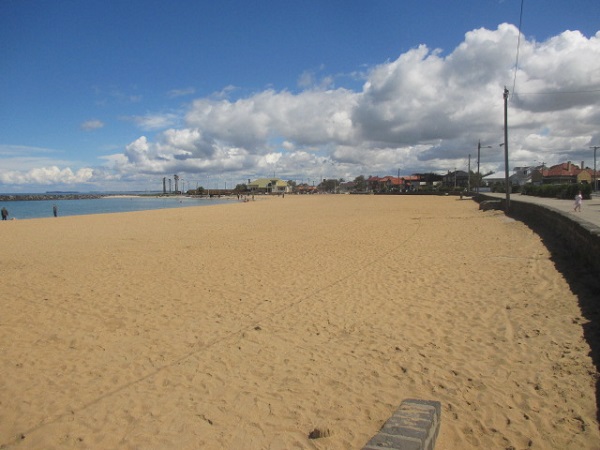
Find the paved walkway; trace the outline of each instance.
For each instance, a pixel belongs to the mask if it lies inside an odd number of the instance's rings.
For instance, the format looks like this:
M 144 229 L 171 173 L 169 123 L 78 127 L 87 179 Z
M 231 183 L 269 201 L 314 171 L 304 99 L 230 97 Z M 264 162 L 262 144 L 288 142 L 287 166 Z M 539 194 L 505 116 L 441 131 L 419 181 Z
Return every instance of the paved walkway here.
M 546 198 L 523 195 L 516 193 L 510 196 L 511 202 L 515 201 L 533 203 L 551 207 L 562 212 L 566 215 L 578 217 L 580 220 L 588 222 L 600 228 L 600 193 L 593 193 L 591 200 L 584 200 L 582 205 L 581 212 L 573 212 L 574 200 L 565 200 L 550 198 Z M 506 194 L 483 192 L 481 193 L 487 196 L 504 199 Z

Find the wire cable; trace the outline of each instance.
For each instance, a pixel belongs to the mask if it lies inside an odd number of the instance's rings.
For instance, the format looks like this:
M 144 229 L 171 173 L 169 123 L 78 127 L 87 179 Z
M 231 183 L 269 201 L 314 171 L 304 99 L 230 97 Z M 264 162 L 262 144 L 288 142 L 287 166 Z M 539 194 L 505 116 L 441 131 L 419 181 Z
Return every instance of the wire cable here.
M 591 89 L 587 90 L 582 90 L 563 91 L 547 92 L 512 92 L 516 95 L 552 95 L 573 94 L 584 94 L 591 93 L 600 92 L 600 89 Z
M 521 33 L 522 23 L 524 4 L 524 0 L 521 0 L 520 14 L 519 19 L 518 33 L 518 37 L 516 53 L 516 60 L 514 70 L 514 74 L 512 91 L 514 94 L 515 90 L 516 82 L 519 60 L 520 47 Z

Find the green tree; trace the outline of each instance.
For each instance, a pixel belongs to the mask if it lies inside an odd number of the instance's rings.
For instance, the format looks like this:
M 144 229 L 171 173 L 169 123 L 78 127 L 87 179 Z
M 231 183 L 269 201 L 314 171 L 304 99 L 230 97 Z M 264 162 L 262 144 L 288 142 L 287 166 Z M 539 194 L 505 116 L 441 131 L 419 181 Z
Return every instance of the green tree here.
M 335 192 L 337 185 L 339 185 L 339 181 L 334 179 L 323 179 L 321 183 L 317 186 L 320 191 L 327 192 Z

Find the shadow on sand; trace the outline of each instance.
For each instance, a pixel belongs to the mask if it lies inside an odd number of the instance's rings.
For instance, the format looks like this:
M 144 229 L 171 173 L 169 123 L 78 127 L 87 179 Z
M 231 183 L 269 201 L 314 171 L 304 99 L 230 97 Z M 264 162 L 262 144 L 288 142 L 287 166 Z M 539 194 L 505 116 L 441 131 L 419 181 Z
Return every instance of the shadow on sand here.
M 596 368 L 596 373 L 600 372 L 600 274 L 593 268 L 569 249 L 556 234 L 541 224 L 523 222 L 533 231 L 540 236 L 544 244 L 551 254 L 551 258 L 557 269 L 565 278 L 573 293 L 577 296 L 582 314 L 586 321 L 582 326 L 585 338 L 590 347 L 590 355 Z M 596 416 L 600 423 L 600 377 L 596 376 L 596 399 L 597 411 Z

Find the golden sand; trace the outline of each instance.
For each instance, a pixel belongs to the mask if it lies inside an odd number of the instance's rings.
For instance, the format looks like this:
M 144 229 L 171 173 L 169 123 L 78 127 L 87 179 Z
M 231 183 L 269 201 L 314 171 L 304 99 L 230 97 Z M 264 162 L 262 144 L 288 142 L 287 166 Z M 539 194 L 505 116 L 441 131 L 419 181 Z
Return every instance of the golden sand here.
M 487 448 L 596 449 L 600 446 L 595 397 L 595 370 L 583 332 L 584 320 L 577 299 L 537 235 L 498 212 L 480 212 L 476 203 L 447 197 L 289 196 L 246 203 L 158 211 L 0 222 L 0 448 L 57 449 L 361 449 L 406 397 L 441 401 L 442 426 L 436 449 Z M 329 437 L 308 439 L 315 427 Z

